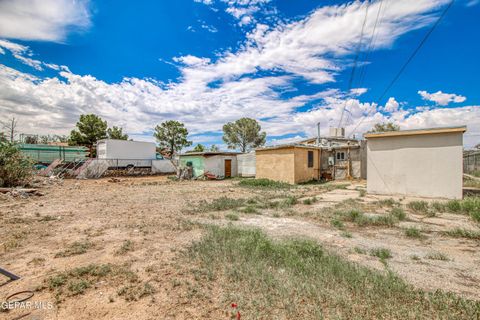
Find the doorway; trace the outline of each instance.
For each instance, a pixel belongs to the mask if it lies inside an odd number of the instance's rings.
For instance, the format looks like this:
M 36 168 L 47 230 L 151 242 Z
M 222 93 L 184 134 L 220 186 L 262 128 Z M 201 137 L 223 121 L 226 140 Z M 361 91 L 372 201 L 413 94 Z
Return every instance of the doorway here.
M 231 177 L 231 168 L 232 160 L 230 159 L 225 159 L 225 177 Z

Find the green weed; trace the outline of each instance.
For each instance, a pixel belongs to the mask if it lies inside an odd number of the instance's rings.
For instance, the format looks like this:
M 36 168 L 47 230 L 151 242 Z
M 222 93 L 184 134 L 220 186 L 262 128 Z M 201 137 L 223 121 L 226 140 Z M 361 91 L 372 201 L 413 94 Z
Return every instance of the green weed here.
M 288 189 L 293 187 L 292 185 L 285 182 L 276 181 L 262 178 L 263 179 L 242 179 L 238 184 L 239 186 L 246 187 L 260 188 L 281 189 Z
M 207 226 L 207 234 L 199 241 L 194 243 L 185 254 L 185 258 L 209 272 L 222 286 L 222 301 L 237 301 L 241 303 L 242 318 L 249 319 L 336 319 L 351 318 L 353 314 L 355 319 L 402 319 L 406 317 L 414 319 L 465 318 L 476 319 L 480 314 L 480 302 L 465 299 L 450 293 L 437 292 L 426 292 L 413 287 L 391 272 L 378 272 L 348 261 L 327 251 L 314 242 L 306 240 L 295 240 L 275 241 L 269 238 L 261 231 L 230 227 L 223 228 Z M 391 251 L 381 248 L 373 252 L 375 256 L 385 259 L 391 258 Z M 196 286 L 202 286 L 204 282 L 197 282 Z

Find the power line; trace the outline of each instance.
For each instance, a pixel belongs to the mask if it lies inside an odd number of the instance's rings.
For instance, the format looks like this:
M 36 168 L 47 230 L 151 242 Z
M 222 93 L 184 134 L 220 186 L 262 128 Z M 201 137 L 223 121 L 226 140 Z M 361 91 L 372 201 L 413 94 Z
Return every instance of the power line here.
M 392 80 L 385 90 L 384 91 L 378 100 L 379 103 L 394 84 L 398 79 L 403 72 L 419 51 L 423 46 L 429 37 L 441 21 L 448 11 L 453 4 L 455 0 L 452 0 L 445 9 L 434 25 L 432 27 L 427 33 L 420 43 L 409 58 L 407 60 L 397 74 Z
M 376 31 L 377 27 L 383 18 L 384 12 L 385 14 L 387 4 L 387 0 L 383 1 L 379 0 L 379 8 L 377 12 L 373 29 L 369 42 L 367 46 L 367 50 L 363 60 L 364 63 L 361 66 L 359 80 L 358 88 L 362 88 L 366 74 L 366 71 L 368 67 L 367 61 L 372 50 L 375 44 L 376 38 Z M 352 119 L 351 114 L 346 108 L 347 114 L 346 125 L 350 124 L 349 123 L 349 119 Z M 385 1 L 385 8 L 383 5 Z
M 370 7 L 370 2 L 368 2 L 366 8 L 365 16 L 363 21 L 359 42 L 357 46 L 356 53 L 354 61 L 354 65 L 351 72 L 349 80 L 347 92 L 351 90 L 352 85 L 355 74 L 356 67 L 357 65 L 361 47 L 363 38 L 364 31 L 368 15 L 369 5 Z M 342 111 L 340 119 L 338 125 L 339 128 L 341 124 L 342 123 L 345 110 L 347 101 L 345 101 L 344 108 L 343 106 Z
M 367 47 L 367 51 L 365 55 L 364 62 L 365 63 L 366 63 L 375 44 L 376 40 L 376 30 L 377 26 L 383 17 L 383 15 L 386 9 L 386 3 L 384 9 L 383 5 L 385 3 L 381 0 L 379 0 L 379 7 L 374 25 L 372 33 L 369 44 Z M 364 64 L 366 65 L 363 65 L 360 72 L 359 81 L 359 88 L 363 85 L 368 65 Z M 384 10 L 382 11 L 383 8 Z
M 442 13 L 430 30 L 427 32 L 422 40 L 406 61 L 392 80 L 386 88 L 382 93 L 375 103 L 372 104 L 371 108 L 375 106 L 375 105 L 379 105 L 381 101 L 387 93 L 390 90 L 409 64 L 413 59 L 426 42 L 435 29 L 437 27 L 453 4 L 454 4 L 455 0 L 452 0 L 447 6 Z M 363 117 L 349 135 L 351 136 L 361 124 L 364 121 L 365 117 Z M 367 114 L 369 117 L 371 109 Z

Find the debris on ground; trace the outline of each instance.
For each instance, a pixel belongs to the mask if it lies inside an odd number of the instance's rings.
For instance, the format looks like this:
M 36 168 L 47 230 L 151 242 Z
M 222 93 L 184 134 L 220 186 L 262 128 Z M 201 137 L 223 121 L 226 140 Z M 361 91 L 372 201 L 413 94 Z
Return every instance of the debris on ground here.
M 15 197 L 21 197 L 25 198 L 31 196 L 43 196 L 43 193 L 42 193 L 36 189 L 30 188 L 0 188 L 0 193 L 6 194 Z

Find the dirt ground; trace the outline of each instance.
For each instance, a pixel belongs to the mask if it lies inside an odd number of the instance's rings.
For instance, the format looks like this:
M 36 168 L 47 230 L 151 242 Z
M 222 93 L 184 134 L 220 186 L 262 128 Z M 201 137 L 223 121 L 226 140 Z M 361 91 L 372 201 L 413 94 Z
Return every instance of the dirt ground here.
M 353 261 L 381 270 L 390 269 L 417 287 L 431 291 L 439 289 L 456 293 L 465 297 L 480 300 L 480 253 L 478 240 L 448 237 L 442 232 L 457 227 L 478 230 L 478 226 L 466 216 L 440 213 L 433 218 L 408 212 L 408 219 L 393 227 L 348 227 L 349 238 L 331 225 L 329 220 L 312 219 L 308 212 L 319 212 L 348 199 L 356 199 L 363 203 L 373 203 L 383 198 L 367 195 L 362 197 L 360 190 L 365 184 L 356 182 L 343 189 L 328 190 L 314 185 L 301 186 L 289 192 L 302 198 L 315 196 L 319 200 L 312 204 L 299 203 L 279 213 L 271 209 L 263 210 L 260 215 L 236 212 L 240 219 L 224 219 L 231 210 L 213 212 L 193 210 L 201 200 L 211 201 L 220 197 L 236 198 L 275 197 L 280 193 L 239 187 L 237 180 L 213 181 L 172 181 L 163 176 L 90 180 L 67 180 L 40 187 L 44 196 L 22 197 L 0 196 L 0 266 L 20 276 L 20 280 L 0 285 L 0 302 L 13 293 L 24 290 L 34 290 L 36 295 L 29 301 L 51 303 L 53 307 L 40 309 L 31 308 L 0 312 L 0 319 L 11 319 L 29 312 L 31 319 L 227 319 L 228 306 L 222 299 L 222 283 L 209 284 L 207 288 L 197 288 L 192 280 L 195 276 L 195 268 L 186 262 L 184 250 L 194 241 L 200 239 L 203 231 L 197 223 L 228 224 L 261 228 L 274 237 L 306 237 L 316 240 L 327 248 Z M 71 290 L 59 291 L 49 279 L 74 268 L 90 265 L 110 265 L 129 271 L 102 278 L 95 278 L 93 284 L 82 289 L 81 284 Z M 386 265 L 365 252 L 378 247 L 391 249 L 392 257 Z M 416 225 L 425 235 L 420 240 L 404 236 L 404 228 Z M 434 260 L 427 257 L 433 253 L 441 253 L 449 259 Z M 200 299 L 195 293 L 205 289 L 207 293 Z M 86 244 L 75 252 L 74 243 Z M 404 204 L 413 199 L 398 199 Z M 0 284 L 7 279 L 0 278 Z

